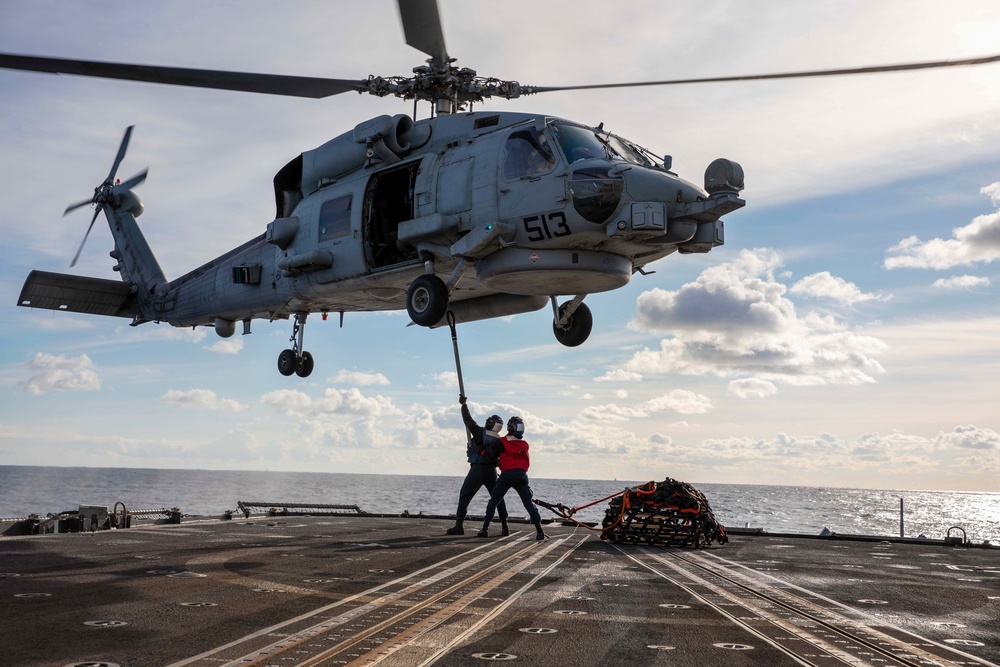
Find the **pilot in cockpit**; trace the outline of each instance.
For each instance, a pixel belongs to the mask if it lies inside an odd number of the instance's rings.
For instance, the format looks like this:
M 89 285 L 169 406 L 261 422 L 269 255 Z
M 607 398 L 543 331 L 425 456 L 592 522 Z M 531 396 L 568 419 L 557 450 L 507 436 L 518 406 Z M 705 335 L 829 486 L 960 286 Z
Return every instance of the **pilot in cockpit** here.
M 599 155 L 594 154 L 594 152 L 589 146 L 578 146 L 573 148 L 570 154 L 569 159 L 570 163 L 574 163 L 581 160 L 599 157 Z
M 505 145 L 506 155 L 504 166 L 504 179 L 511 180 L 533 176 L 550 172 L 557 164 L 545 136 L 533 129 L 518 131 L 510 135 Z

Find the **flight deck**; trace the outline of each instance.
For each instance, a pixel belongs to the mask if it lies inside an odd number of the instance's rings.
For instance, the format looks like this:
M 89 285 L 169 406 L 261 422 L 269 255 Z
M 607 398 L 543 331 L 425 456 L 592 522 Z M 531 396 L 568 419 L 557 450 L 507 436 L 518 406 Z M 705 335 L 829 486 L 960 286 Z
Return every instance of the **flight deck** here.
M 589 665 L 995 665 L 1000 663 L 1000 549 L 926 541 L 730 533 L 730 543 L 706 549 L 672 548 L 611 544 L 583 527 L 546 524 L 547 540 L 537 541 L 531 525 L 512 523 L 510 537 L 478 538 L 468 523 L 465 536 L 445 536 L 451 520 L 416 516 L 260 516 L 233 520 L 206 519 L 92 532 L 0 538 L 0 615 L 5 623 L 0 665 L 212 666 L 229 665 L 464 665 L 493 663 L 583 667 Z

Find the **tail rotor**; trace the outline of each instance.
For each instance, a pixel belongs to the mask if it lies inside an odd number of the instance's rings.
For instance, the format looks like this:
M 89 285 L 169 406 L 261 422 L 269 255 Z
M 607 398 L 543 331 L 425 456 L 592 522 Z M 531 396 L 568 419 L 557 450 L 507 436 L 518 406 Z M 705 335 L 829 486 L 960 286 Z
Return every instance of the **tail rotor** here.
M 132 189 L 142 183 L 147 177 L 148 169 L 143 171 L 124 182 L 115 183 L 115 177 L 118 169 L 125 156 L 134 126 L 129 126 L 126 130 L 115 159 L 107 178 L 95 188 L 93 197 L 69 205 L 64 212 L 64 216 L 76 209 L 90 204 L 95 206 L 95 211 L 82 242 L 69 267 L 75 266 L 97 218 L 107 205 L 115 206 L 115 189 L 120 188 L 126 190 Z

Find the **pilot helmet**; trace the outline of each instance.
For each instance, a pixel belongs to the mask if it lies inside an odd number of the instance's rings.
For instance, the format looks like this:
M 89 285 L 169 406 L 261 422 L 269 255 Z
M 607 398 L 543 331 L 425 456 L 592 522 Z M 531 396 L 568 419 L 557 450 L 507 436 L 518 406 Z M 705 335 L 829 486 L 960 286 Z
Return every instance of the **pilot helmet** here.
M 503 424 L 503 418 L 495 414 L 486 419 L 485 426 L 486 430 L 491 432 L 495 434 L 500 432 L 501 428 Z
M 507 431 L 509 435 L 519 439 L 523 438 L 524 432 L 524 421 L 518 416 L 512 416 L 507 423 Z

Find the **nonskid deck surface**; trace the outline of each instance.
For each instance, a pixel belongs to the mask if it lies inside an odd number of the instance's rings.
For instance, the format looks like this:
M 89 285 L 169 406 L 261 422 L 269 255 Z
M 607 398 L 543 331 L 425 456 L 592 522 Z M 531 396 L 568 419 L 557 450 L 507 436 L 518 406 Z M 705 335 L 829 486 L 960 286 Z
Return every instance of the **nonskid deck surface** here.
M 446 537 L 446 521 L 420 518 L 294 517 L 283 519 L 196 522 L 92 533 L 0 539 L 0 613 L 5 625 L 0 665 L 385 665 L 473 665 L 499 661 L 535 665 L 988 665 L 1000 663 L 1000 550 L 880 542 L 833 541 L 775 536 L 736 536 L 725 546 L 700 551 L 611 545 L 583 529 L 548 525 L 549 540 L 535 541 L 533 529 L 514 524 L 510 538 Z

